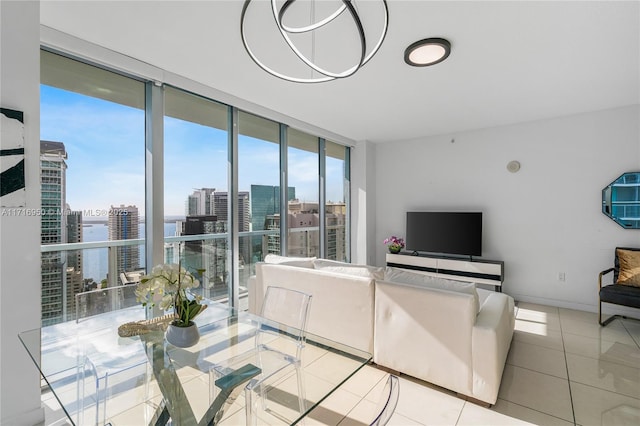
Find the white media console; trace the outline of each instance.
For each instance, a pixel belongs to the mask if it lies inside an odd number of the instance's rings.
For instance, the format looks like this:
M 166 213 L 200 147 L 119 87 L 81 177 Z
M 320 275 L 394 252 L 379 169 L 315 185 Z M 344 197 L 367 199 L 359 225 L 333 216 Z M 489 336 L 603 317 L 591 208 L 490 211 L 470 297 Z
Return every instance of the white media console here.
M 502 284 L 504 280 L 504 261 L 464 259 L 424 255 L 413 255 L 408 254 L 386 254 L 386 265 L 390 267 L 395 267 L 417 271 L 431 276 L 459 280 L 463 280 L 480 284 L 493 285 L 496 291 L 501 292 Z

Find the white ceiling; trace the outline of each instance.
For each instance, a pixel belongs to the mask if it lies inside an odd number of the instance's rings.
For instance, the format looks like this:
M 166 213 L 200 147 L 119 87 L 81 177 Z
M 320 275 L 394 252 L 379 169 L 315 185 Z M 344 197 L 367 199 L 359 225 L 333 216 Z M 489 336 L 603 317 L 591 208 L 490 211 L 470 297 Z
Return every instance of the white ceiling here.
M 244 50 L 239 33 L 242 1 L 43 1 L 41 5 L 41 22 L 45 25 L 133 57 L 355 141 L 387 142 L 543 119 L 640 103 L 640 2 L 636 1 L 388 1 L 390 23 L 387 36 L 378 54 L 356 74 L 348 78 L 320 84 L 291 83 L 272 77 L 254 64 Z M 411 68 L 403 62 L 403 51 L 410 43 L 426 37 L 444 37 L 452 43 L 452 54 L 446 61 L 433 67 Z M 369 3 L 380 0 L 356 1 L 364 11 Z M 273 18 L 265 15 L 265 25 L 273 25 Z

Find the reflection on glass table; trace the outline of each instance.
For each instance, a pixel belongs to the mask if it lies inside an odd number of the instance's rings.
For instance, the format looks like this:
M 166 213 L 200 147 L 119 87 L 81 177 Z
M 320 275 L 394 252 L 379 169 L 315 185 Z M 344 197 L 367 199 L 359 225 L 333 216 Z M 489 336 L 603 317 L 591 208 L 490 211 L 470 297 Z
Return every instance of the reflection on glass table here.
M 72 322 L 54 325 L 21 333 L 19 337 L 69 418 L 74 425 L 166 424 L 210 424 L 215 414 L 212 410 L 217 395 L 211 392 L 213 376 L 209 374 L 212 367 L 252 348 L 258 327 L 266 322 L 259 317 L 243 312 L 233 312 L 226 305 L 208 301 L 209 308 L 196 319 L 201 336 L 198 344 L 189 348 L 178 348 L 166 342 L 161 331 L 141 337 L 120 338 L 117 332 L 118 326 L 127 322 L 144 319 L 144 308 L 135 307 L 107 313 L 88 318 L 79 323 Z M 267 384 L 265 394 L 268 409 L 257 412 L 258 424 L 295 424 L 370 360 L 370 354 L 307 333 L 307 341 L 302 354 L 302 374 L 307 388 L 303 414 L 299 411 L 298 384 L 294 369 L 279 375 Z M 219 424 L 246 424 L 244 395 L 241 391 L 235 401 L 224 409 Z M 278 323 L 269 323 L 272 328 L 286 334 L 294 331 Z M 279 337 L 275 335 L 271 344 L 277 346 Z

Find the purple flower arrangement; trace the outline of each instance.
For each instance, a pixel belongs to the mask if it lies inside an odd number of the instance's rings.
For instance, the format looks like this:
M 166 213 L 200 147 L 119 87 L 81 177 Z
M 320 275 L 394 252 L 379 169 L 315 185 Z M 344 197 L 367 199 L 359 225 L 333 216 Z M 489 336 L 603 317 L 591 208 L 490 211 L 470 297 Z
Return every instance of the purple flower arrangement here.
M 392 236 L 390 237 L 385 239 L 383 242 L 388 248 L 391 253 L 398 253 L 402 250 L 401 249 L 405 247 L 405 244 L 404 239 L 396 237 L 397 236 Z

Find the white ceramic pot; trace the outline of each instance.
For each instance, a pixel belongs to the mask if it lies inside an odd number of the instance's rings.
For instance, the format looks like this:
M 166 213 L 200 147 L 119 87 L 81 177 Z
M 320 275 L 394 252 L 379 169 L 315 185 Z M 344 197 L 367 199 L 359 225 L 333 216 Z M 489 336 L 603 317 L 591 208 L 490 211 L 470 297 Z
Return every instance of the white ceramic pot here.
M 181 327 L 170 324 L 167 329 L 165 337 L 168 342 L 177 347 L 181 347 L 183 348 L 190 347 L 198 343 L 200 337 L 197 325 L 193 322 L 190 322 L 190 325 L 186 327 Z

